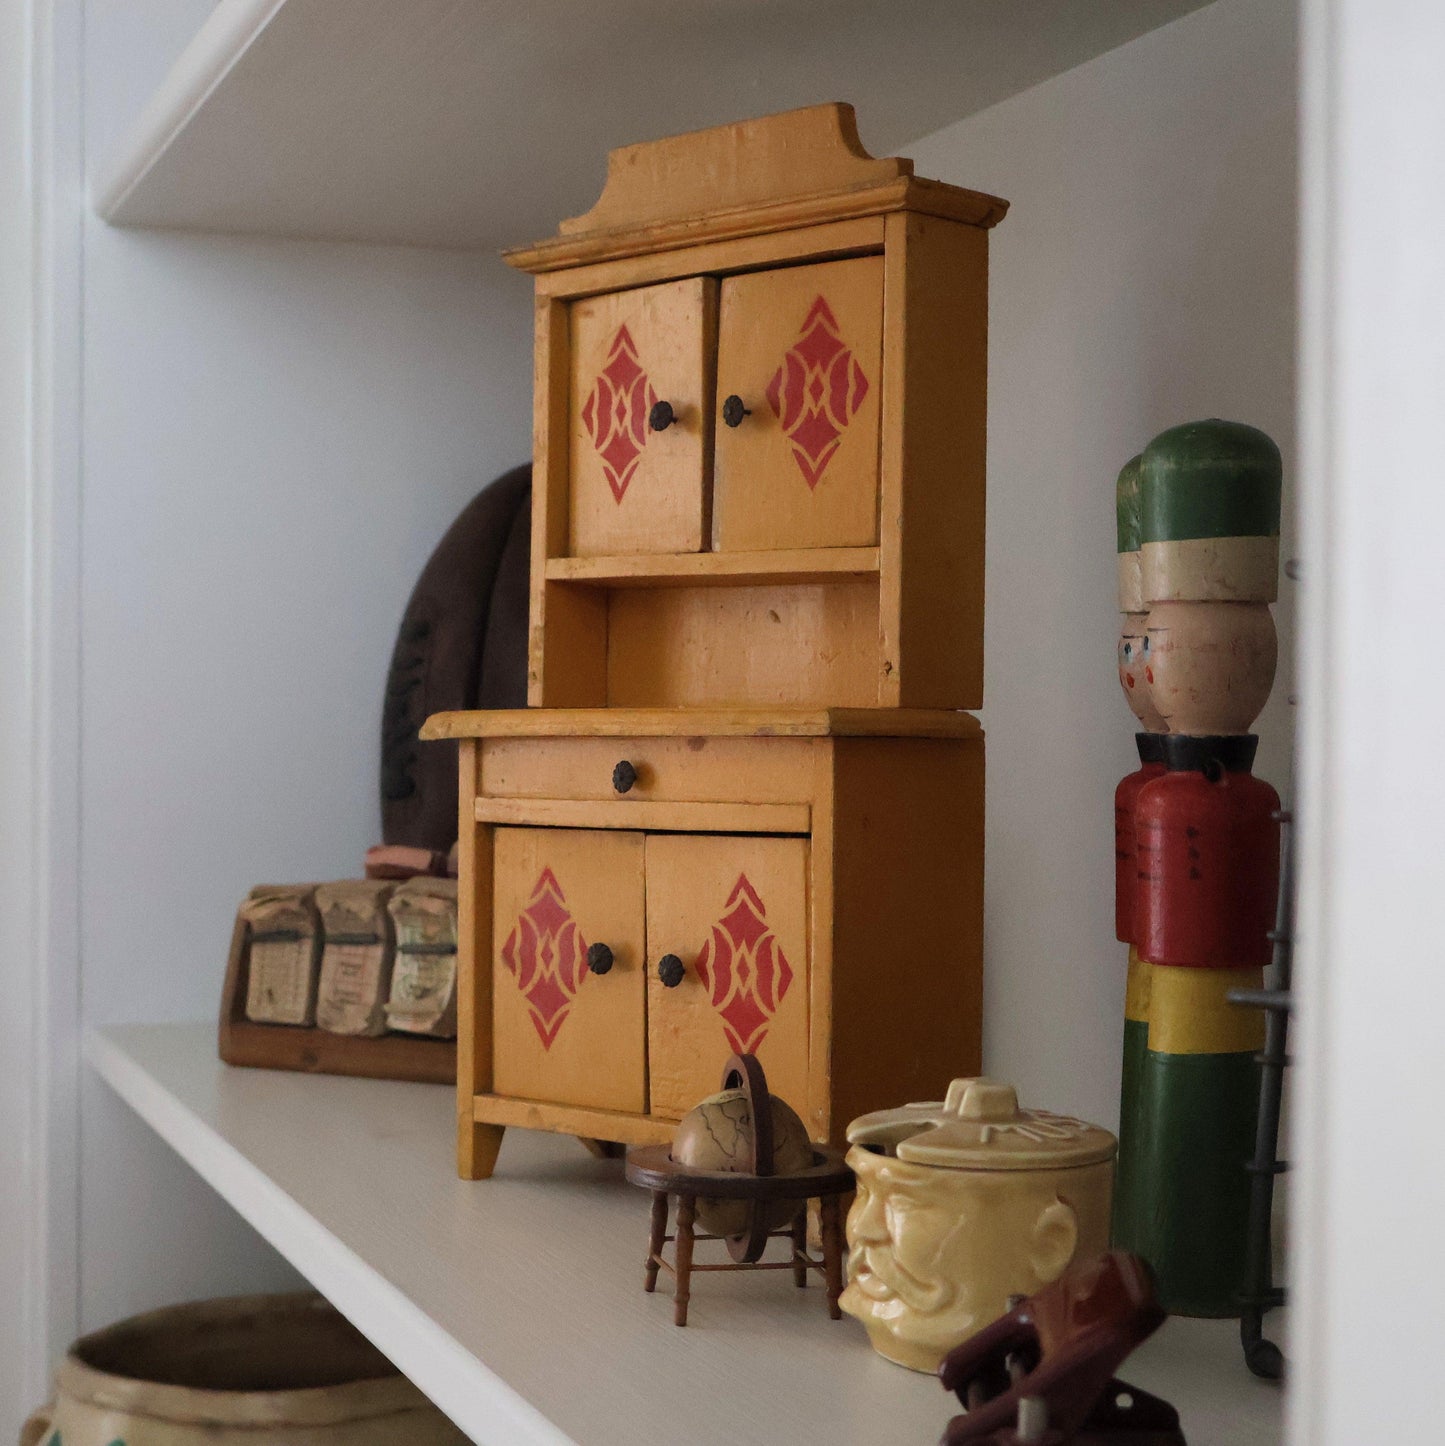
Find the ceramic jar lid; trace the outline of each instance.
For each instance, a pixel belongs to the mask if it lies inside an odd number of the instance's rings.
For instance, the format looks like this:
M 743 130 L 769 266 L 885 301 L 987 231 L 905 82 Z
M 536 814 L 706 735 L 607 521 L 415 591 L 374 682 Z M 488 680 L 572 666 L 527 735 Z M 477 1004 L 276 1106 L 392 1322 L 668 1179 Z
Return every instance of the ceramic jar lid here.
M 1080 1120 L 1040 1110 L 1021 1110 L 1013 1086 L 982 1077 L 953 1080 L 944 1101 L 913 1104 L 863 1115 L 851 1123 L 846 1134 L 851 1144 L 880 1148 L 906 1162 L 963 1170 L 1033 1170 L 1077 1167 L 1112 1159 L 1118 1143 L 1110 1132 Z

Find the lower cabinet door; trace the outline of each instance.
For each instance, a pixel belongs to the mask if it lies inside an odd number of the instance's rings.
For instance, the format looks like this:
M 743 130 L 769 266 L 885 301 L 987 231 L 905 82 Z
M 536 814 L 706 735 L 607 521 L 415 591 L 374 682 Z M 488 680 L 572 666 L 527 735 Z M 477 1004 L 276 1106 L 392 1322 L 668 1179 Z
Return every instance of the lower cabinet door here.
M 494 834 L 493 995 L 493 1090 L 500 1095 L 640 1113 L 646 1109 L 644 839 L 640 833 L 503 827 Z
M 676 1119 L 719 1087 L 724 1064 L 731 1053 L 753 1052 L 763 1065 L 771 1090 L 806 1117 L 808 1078 L 808 840 L 793 837 L 649 835 L 646 840 L 646 874 L 649 1104 L 652 1114 Z

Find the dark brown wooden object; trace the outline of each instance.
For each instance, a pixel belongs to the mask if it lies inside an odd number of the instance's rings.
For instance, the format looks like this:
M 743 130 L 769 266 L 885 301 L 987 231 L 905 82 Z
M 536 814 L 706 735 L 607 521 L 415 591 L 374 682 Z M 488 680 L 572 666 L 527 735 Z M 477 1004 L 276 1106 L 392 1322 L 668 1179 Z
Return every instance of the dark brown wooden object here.
M 668 1145 L 651 1145 L 629 1149 L 624 1170 L 628 1181 L 652 1191 L 651 1230 L 643 1289 L 654 1292 L 659 1268 L 675 1277 L 675 1324 L 686 1326 L 691 1274 L 704 1271 L 763 1270 L 793 1270 L 795 1285 L 806 1286 L 808 1270 L 818 1271 L 825 1279 L 830 1317 L 842 1318 L 837 1301 L 843 1287 L 843 1231 L 841 1199 L 855 1188 L 852 1174 L 838 1151 L 816 1146 L 813 1166 L 794 1174 L 766 1177 L 696 1170 L 672 1162 Z M 695 1231 L 697 1199 L 743 1199 L 758 1203 L 797 1200 L 799 1210 L 786 1228 L 762 1234 L 762 1244 L 774 1236 L 791 1240 L 790 1259 L 770 1262 L 756 1259 L 694 1265 L 693 1252 L 695 1241 L 725 1238 Z M 806 1203 L 819 1200 L 822 1241 L 822 1259 L 811 1257 L 806 1250 Z M 678 1201 L 676 1234 L 666 1233 L 670 1199 Z M 661 1253 L 667 1242 L 676 1242 L 675 1261 L 669 1262 Z
M 941 1446 L 1053 1446 L 1070 1441 L 1082 1446 L 1186 1446 L 1175 1410 L 1164 1401 L 1114 1378 L 1114 1369 L 1165 1320 L 1147 1265 L 1136 1256 L 1118 1250 L 1070 1268 L 1054 1283 L 1017 1306 L 946 1356 L 939 1377 L 969 1410 L 948 1423 Z
M 523 706 L 526 694 L 528 563 L 530 548 L 531 468 L 525 464 L 506 473 L 481 490 L 456 519 L 433 551 L 412 592 L 399 627 L 387 677 L 381 725 L 381 805 L 384 842 L 446 853 L 457 837 L 455 749 L 419 744 L 417 733 L 424 718 L 441 709 Z
M 675 1162 L 668 1145 L 640 1146 L 627 1151 L 625 1170 L 627 1180 L 652 1191 L 650 1238 L 644 1278 L 644 1291 L 654 1293 L 659 1269 L 666 1269 L 675 1277 L 675 1325 L 686 1326 L 692 1272 L 703 1271 L 792 1269 L 795 1286 L 805 1288 L 809 1269 L 823 1273 L 831 1319 L 840 1319 L 844 1245 L 841 1197 L 854 1189 L 853 1174 L 838 1151 L 814 1146 L 811 1166 L 801 1171 L 775 1174 L 772 1102 L 762 1066 L 752 1054 L 731 1055 L 722 1073 L 722 1090 L 742 1089 L 752 1121 L 745 1171 L 710 1171 Z M 746 1229 L 724 1238 L 695 1231 L 697 1199 L 747 1200 L 750 1205 Z M 696 1240 L 725 1239 L 732 1263 L 693 1265 Z M 823 1259 L 807 1254 L 807 1203 L 809 1199 L 819 1199 Z M 775 1236 L 790 1239 L 792 1249 L 788 1261 L 761 1262 L 767 1241 Z M 781 1230 L 768 1227 L 776 1212 L 762 1208 L 777 1201 L 796 1201 L 796 1208 Z M 667 1234 L 669 1198 L 678 1197 L 676 1235 Z M 667 1242 L 675 1242 L 674 1263 L 667 1262 L 662 1253 Z
M 456 1042 L 394 1033 L 374 1037 L 339 1035 L 318 1028 L 254 1023 L 246 1017 L 249 962 L 250 924 L 238 918 L 233 932 L 219 1019 L 219 1056 L 227 1065 L 454 1085 L 456 1074 Z

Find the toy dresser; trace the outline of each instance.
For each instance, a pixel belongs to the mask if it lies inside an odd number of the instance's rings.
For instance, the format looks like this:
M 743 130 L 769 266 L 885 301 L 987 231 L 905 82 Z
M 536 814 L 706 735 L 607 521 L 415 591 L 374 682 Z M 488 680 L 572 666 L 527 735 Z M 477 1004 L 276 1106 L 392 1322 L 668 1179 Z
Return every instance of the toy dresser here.
M 536 405 L 528 710 L 436 715 L 423 736 L 460 739 L 459 1165 L 464 1177 L 490 1174 L 505 1126 L 551 1129 L 602 1142 L 664 1142 L 734 1052 L 753 1052 L 817 1139 L 838 1142 L 853 1116 L 929 1092 L 979 1067 L 984 739 L 968 710 L 981 703 L 987 234 L 1006 207 L 994 198 L 912 177 L 910 162 L 865 155 L 849 107 L 828 105 L 613 152 L 601 201 L 552 240 L 508 254 L 536 278 Z

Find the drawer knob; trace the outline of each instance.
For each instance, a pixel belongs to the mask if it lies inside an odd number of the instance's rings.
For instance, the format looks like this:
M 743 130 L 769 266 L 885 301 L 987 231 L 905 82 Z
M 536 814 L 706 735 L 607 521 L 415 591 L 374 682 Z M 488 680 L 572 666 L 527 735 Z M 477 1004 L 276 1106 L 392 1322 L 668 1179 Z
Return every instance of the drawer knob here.
M 612 785 L 615 791 L 620 794 L 625 794 L 632 788 L 637 781 L 638 776 L 636 768 L 630 761 L 622 760 L 615 765 L 612 775 Z
M 722 405 L 722 416 L 725 424 L 731 428 L 740 426 L 744 418 L 751 415 L 751 410 L 745 406 L 740 396 L 731 393 L 724 401 Z
M 677 415 L 672 405 L 667 400 L 660 400 L 652 405 L 648 417 L 648 424 L 651 430 L 657 432 L 664 431 L 677 421 Z
M 604 975 L 612 969 L 614 962 L 614 953 L 607 944 L 598 942 L 590 945 L 587 951 L 587 964 L 590 972 L 597 975 Z
M 670 989 L 678 986 L 684 979 L 686 972 L 685 966 L 679 956 L 670 953 L 663 956 L 659 961 L 657 969 L 658 977 L 663 986 Z

